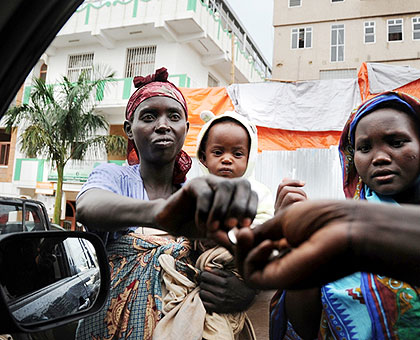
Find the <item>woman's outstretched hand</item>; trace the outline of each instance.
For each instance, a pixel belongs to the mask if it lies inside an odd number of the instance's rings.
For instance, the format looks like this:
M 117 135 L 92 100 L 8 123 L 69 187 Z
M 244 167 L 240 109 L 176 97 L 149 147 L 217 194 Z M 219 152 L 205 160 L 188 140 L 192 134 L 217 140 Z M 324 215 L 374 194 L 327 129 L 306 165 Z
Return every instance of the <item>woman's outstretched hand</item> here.
M 254 229 L 240 229 L 237 234 L 237 247 L 236 252 L 238 267 L 246 281 L 255 287 L 265 289 L 296 289 L 313 287 L 325 282 L 331 281 L 355 271 L 355 260 L 352 256 L 349 242 L 351 238 L 351 224 L 354 219 L 355 205 L 349 204 L 345 201 L 305 201 L 298 204 L 293 204 L 289 208 L 282 210 L 272 219 Z M 288 250 L 283 257 L 273 260 L 269 258 L 273 249 Z
M 420 247 L 420 213 L 416 205 L 407 205 L 399 206 L 388 204 L 377 204 L 364 201 L 341 200 L 339 201 L 307 201 L 292 205 L 286 209 L 282 210 L 272 219 L 254 229 L 245 228 L 238 231 L 236 252 L 237 266 L 245 280 L 254 287 L 265 289 L 298 289 L 314 287 L 333 281 L 357 271 L 376 273 L 418 285 L 420 281 Z M 282 258 L 269 259 L 273 249 L 289 249 Z
M 217 240 L 220 243 L 229 244 L 226 231 L 236 226 L 241 227 L 249 227 L 251 224 L 256 214 L 258 202 L 258 197 L 256 193 L 251 190 L 250 183 L 244 179 L 226 179 L 212 175 L 195 178 L 186 183 L 182 188 L 166 200 L 162 201 L 157 207 L 155 222 L 158 226 L 174 235 L 183 235 L 189 237 L 210 237 Z

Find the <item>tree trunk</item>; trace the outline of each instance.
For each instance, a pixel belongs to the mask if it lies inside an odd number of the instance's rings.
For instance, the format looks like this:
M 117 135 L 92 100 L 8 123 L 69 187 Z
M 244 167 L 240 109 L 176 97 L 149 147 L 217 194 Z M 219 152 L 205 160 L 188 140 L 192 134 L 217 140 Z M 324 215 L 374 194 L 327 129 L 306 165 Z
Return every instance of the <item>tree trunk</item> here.
M 53 223 L 60 225 L 61 210 L 62 198 L 62 187 L 63 183 L 64 165 L 62 164 L 57 164 L 57 175 L 58 173 L 57 184 L 56 194 L 55 205 L 54 210 Z

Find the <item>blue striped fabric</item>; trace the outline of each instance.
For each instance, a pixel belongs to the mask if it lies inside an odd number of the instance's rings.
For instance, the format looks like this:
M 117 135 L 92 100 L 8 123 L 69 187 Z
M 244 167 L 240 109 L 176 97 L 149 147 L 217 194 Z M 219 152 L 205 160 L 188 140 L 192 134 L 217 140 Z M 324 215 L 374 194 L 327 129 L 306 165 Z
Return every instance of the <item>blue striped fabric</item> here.
M 90 189 L 103 189 L 121 195 L 142 200 L 149 200 L 147 193 L 144 187 L 143 181 L 140 174 L 139 164 L 128 166 L 121 166 L 110 163 L 105 163 L 95 168 L 89 176 L 88 181 L 83 186 L 77 197 L 78 198 Z M 107 245 L 109 241 L 113 241 L 132 230 L 136 230 L 137 226 L 132 226 L 134 227 L 112 233 L 98 231 L 87 228 L 90 232 L 97 234 L 103 240 L 105 245 Z

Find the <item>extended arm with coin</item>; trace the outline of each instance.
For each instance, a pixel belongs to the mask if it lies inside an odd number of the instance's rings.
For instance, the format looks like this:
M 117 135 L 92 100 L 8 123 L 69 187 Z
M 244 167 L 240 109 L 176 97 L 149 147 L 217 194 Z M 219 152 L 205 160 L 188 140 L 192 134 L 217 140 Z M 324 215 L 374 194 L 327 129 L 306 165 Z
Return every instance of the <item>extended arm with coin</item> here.
M 420 218 L 420 211 L 416 206 L 410 205 L 397 206 L 384 204 L 377 204 L 351 200 L 333 201 L 324 200 L 320 201 L 308 201 L 293 205 L 282 211 L 272 219 L 252 230 L 243 228 L 236 233 L 237 242 L 236 251 L 238 264 L 245 279 L 253 286 L 264 289 L 278 288 L 283 289 L 293 289 L 315 287 L 358 271 L 365 271 L 390 276 L 416 285 L 420 283 Z M 288 247 L 291 251 L 281 258 L 273 261 L 269 259 L 273 249 L 282 249 Z M 332 266 L 342 270 L 331 270 Z M 339 262 L 340 266 L 333 266 Z

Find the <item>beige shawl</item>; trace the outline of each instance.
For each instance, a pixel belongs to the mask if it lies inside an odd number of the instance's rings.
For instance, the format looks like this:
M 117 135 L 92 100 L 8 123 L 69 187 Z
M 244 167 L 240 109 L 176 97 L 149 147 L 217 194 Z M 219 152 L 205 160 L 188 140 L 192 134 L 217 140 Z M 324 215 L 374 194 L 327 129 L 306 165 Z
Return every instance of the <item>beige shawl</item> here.
M 159 258 L 159 262 L 162 267 L 162 272 L 163 310 L 164 316 L 158 323 L 154 332 L 153 340 L 176 340 L 181 339 L 185 340 L 218 339 L 222 340 L 255 339 L 255 335 L 249 320 L 245 313 L 223 314 L 211 313 L 213 314 L 207 314 L 199 295 L 199 287 L 185 276 L 175 269 L 175 261 L 173 257 L 164 253 Z M 233 261 L 232 255 L 225 249 L 221 247 L 216 247 L 203 252 L 198 259 L 195 267 L 203 271 L 205 267 L 222 269 L 227 265 L 232 265 Z

